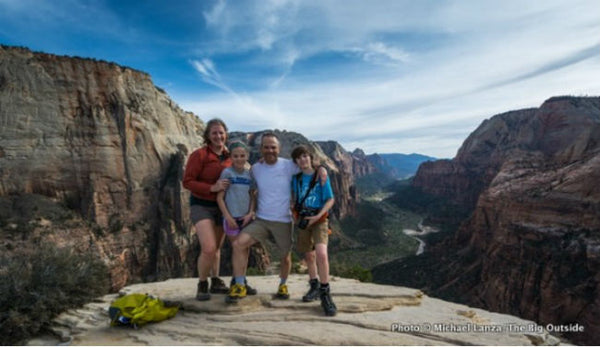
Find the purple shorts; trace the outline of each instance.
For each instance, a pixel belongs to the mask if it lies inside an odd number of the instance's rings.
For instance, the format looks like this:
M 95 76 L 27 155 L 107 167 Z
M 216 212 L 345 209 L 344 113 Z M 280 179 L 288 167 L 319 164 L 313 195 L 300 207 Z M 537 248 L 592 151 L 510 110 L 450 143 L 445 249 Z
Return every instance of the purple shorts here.
M 239 223 L 233 226 L 230 226 L 225 218 L 223 220 L 223 228 L 226 235 L 231 236 L 235 236 L 239 235 L 241 229 L 240 226 L 243 222 L 243 218 L 235 218 L 236 222 L 238 222 Z

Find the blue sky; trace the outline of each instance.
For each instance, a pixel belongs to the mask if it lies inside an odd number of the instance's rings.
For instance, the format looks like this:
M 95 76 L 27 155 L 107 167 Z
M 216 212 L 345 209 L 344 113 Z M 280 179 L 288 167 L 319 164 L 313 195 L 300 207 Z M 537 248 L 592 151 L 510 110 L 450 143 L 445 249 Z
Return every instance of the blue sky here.
M 418 153 L 439 157 L 453 157 L 464 140 L 484 119 L 509 110 L 538 106 L 549 97 L 559 95 L 600 95 L 600 1 L 556 0 L 368 1 L 345 0 L 167 1 L 0 0 L 0 44 L 26 46 L 35 51 L 108 60 L 146 72 L 184 109 L 193 112 L 205 120 L 216 116 L 225 120 L 231 130 L 246 131 L 277 129 L 300 132 L 312 140 L 337 140 L 348 150 L 360 147 L 368 153 Z

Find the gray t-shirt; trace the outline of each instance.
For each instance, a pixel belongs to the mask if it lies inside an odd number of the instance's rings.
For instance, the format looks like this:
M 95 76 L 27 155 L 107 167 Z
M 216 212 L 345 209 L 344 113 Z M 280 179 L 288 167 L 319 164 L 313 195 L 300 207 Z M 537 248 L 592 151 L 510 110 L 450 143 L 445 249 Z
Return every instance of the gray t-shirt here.
M 223 170 L 220 177 L 222 179 L 229 179 L 231 183 L 225 194 L 225 203 L 231 215 L 235 218 L 242 217 L 249 212 L 250 200 L 249 190 L 253 184 L 253 180 L 248 169 L 241 172 L 236 171 L 233 167 L 228 167 Z

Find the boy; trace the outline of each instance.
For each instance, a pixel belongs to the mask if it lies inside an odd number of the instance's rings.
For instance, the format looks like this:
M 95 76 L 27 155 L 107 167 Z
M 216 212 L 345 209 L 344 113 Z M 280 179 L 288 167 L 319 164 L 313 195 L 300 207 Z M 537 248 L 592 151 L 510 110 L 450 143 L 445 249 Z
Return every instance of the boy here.
M 326 170 L 322 169 L 315 171 L 313 163 L 313 156 L 306 146 L 299 145 L 292 152 L 292 158 L 302 172 L 292 177 L 292 196 L 294 215 L 296 219 L 296 229 L 298 234 L 297 251 L 304 254 L 308 269 L 310 289 L 303 298 L 303 302 L 309 302 L 320 298 L 322 308 L 327 316 L 336 316 L 337 309 L 330 295 L 329 280 L 329 268 L 327 248 L 329 230 L 327 220 L 327 213 L 334 203 L 334 196 Z

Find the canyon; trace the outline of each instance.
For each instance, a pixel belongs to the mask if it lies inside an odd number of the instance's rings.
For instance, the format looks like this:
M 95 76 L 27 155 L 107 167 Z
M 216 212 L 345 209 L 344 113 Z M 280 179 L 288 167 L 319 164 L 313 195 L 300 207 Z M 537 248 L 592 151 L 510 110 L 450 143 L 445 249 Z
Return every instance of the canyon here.
M 600 179 L 600 97 L 552 97 L 538 108 L 507 112 L 485 121 L 466 139 L 454 159 L 423 163 L 413 181 L 413 187 L 427 194 L 443 198 L 450 204 L 470 210 L 470 216 L 461 223 L 457 231 L 419 257 L 415 257 L 380 266 L 373 270 L 376 281 L 419 287 L 432 295 L 495 311 L 510 313 L 544 324 L 565 324 L 576 323 L 586 326 L 584 333 L 567 334 L 573 342 L 592 343 L 600 338 L 600 329 L 596 323 L 600 315 L 600 190 L 597 183 Z
M 187 156 L 202 144 L 203 120 L 183 110 L 143 72 L 109 62 L 32 52 L 25 48 L 0 46 L 0 246 L 5 254 L 34 252 L 38 246 L 49 242 L 81 252 L 91 252 L 108 264 L 112 293 L 134 283 L 191 277 L 195 274 L 199 245 L 189 222 L 188 193 L 180 184 Z M 429 295 L 493 311 L 508 313 L 543 324 L 581 324 L 585 332 L 564 334 L 573 342 L 584 343 L 598 342 L 600 330 L 596 323 L 600 315 L 600 186 L 600 97 L 553 97 L 537 108 L 507 112 L 484 121 L 465 141 L 454 159 L 423 162 L 412 182 L 413 188 L 471 212 L 445 240 L 427 247 L 425 253 L 373 268 L 375 281 L 420 288 Z M 338 219 L 353 215 L 360 197 L 354 181 L 379 170 L 361 150 L 347 151 L 335 141 L 312 141 L 297 133 L 275 130 L 280 138 L 284 158 L 297 143 L 309 145 L 330 174 L 337 201 L 333 216 Z M 262 132 L 231 132 L 231 138 L 245 141 L 251 148 L 251 161 L 258 157 L 257 143 Z M 476 339 L 472 343 L 495 343 Z

